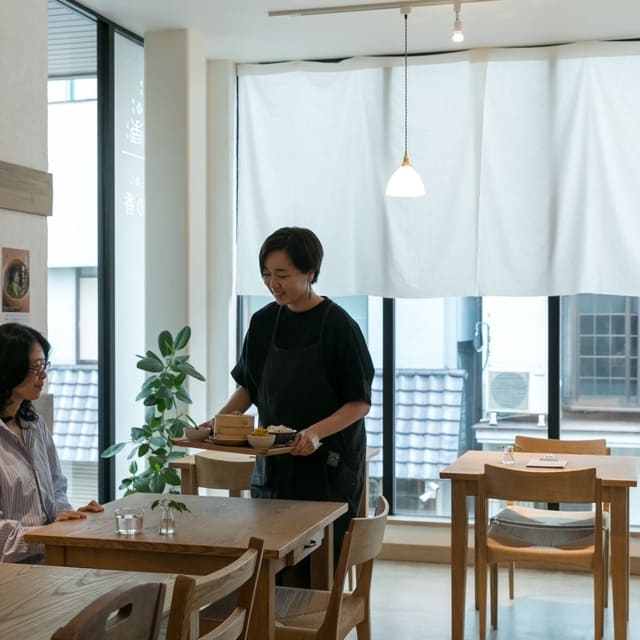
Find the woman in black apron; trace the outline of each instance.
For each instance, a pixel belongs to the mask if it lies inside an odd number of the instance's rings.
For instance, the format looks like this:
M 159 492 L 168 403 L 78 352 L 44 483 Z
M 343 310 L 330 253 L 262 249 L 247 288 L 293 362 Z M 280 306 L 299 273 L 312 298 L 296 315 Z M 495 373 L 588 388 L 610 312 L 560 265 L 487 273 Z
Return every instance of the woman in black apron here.
M 260 426 L 285 425 L 297 430 L 291 455 L 257 458 L 252 484 L 252 497 L 338 501 L 347 502 L 350 510 L 334 524 L 335 560 L 351 518 L 356 515 L 363 489 L 366 445 L 364 417 L 369 412 L 374 368 L 363 336 L 356 322 L 338 305 L 314 292 L 312 286 L 317 280 L 323 255 L 322 247 L 317 237 L 308 229 L 286 227 L 275 232 L 263 242 L 259 259 L 263 280 L 276 300 L 253 315 L 244 341 L 242 355 L 231 373 L 239 386 L 220 412 L 245 411 L 253 404 L 257 406 Z

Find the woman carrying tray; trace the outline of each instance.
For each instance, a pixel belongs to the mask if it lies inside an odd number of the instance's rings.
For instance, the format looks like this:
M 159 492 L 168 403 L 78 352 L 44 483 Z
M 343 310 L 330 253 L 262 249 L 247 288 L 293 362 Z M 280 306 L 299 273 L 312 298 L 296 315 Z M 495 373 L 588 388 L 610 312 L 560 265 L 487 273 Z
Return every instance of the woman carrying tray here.
M 259 263 L 264 283 L 276 300 L 252 315 L 240 358 L 231 374 L 239 386 L 219 413 L 244 412 L 253 404 L 257 405 L 260 425 L 286 425 L 297 430 L 290 456 L 257 457 L 251 491 L 252 497 L 348 502 L 349 511 L 334 524 L 335 559 L 350 520 L 356 515 L 363 489 L 366 442 L 364 419 L 370 408 L 374 367 L 364 338 L 356 322 L 337 304 L 315 292 L 312 285 L 317 281 L 323 256 L 322 244 L 311 230 L 295 227 L 283 227 L 267 237 L 259 252 Z

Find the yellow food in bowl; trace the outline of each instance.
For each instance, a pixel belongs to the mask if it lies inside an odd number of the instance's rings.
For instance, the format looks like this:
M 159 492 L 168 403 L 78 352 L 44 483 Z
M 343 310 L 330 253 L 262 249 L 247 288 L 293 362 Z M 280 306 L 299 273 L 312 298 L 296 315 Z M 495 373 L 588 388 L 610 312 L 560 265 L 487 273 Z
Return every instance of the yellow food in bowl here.
M 269 436 L 270 434 L 268 430 L 264 428 L 259 428 L 251 432 L 251 435 L 260 437 Z

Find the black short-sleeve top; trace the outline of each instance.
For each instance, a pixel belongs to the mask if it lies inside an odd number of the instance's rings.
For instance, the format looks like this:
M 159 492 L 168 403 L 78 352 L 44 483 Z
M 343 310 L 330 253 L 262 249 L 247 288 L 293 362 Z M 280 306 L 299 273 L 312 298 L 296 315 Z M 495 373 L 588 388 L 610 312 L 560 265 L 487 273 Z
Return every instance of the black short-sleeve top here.
M 251 400 L 255 403 L 278 312 L 280 313 L 275 341 L 276 346 L 283 349 L 296 349 L 315 344 L 322 333 L 322 356 L 327 376 L 341 404 L 354 401 L 371 402 L 371 386 L 374 374 L 374 367 L 363 335 L 357 323 L 340 306 L 325 298 L 322 303 L 305 312 L 294 312 L 273 302 L 253 314 L 245 337 L 241 356 L 231 373 L 236 383 L 249 391 Z M 327 305 L 331 305 L 325 320 L 324 328 L 321 333 L 322 320 Z

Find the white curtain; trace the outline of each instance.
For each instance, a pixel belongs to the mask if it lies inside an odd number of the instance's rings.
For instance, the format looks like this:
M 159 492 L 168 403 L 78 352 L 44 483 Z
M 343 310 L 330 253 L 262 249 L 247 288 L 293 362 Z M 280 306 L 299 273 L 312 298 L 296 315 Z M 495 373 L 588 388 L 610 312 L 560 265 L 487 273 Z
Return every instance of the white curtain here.
M 558 295 L 590 292 L 637 296 L 640 288 L 640 152 L 640 43 L 587 43 L 554 47 L 477 51 L 409 58 L 408 155 L 425 182 L 427 196 L 417 199 L 394 199 L 384 196 L 386 182 L 403 157 L 403 59 L 378 58 L 354 59 L 339 63 L 289 63 L 266 65 L 239 65 L 238 172 L 238 294 L 264 295 L 256 258 L 264 237 L 284 224 L 310 227 L 319 235 L 326 252 L 318 289 L 331 295 L 363 295 L 410 298 L 480 295 Z

